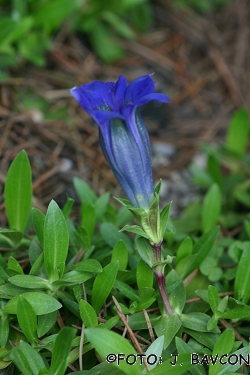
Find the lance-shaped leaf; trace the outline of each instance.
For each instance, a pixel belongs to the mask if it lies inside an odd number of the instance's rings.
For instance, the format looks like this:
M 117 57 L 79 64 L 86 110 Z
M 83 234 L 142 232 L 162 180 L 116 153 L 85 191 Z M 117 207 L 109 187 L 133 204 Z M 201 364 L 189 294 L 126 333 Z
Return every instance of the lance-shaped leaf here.
M 28 158 L 26 153 L 23 149 L 14 160 L 11 165 L 8 171 L 4 190 L 5 202 L 6 211 L 10 228 L 10 229 L 14 229 L 20 232 L 24 232 L 29 216 L 31 207 L 32 193 L 32 189 L 31 170 Z
M 44 261 L 50 283 L 61 278 L 63 274 L 68 250 L 69 238 L 68 231 L 65 219 L 63 213 L 53 199 L 50 203 L 46 214 L 44 226 Z

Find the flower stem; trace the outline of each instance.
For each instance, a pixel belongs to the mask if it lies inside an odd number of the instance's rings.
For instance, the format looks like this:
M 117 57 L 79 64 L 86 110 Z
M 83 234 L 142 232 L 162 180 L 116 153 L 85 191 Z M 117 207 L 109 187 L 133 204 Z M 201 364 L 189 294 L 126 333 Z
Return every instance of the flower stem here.
M 167 314 L 167 315 L 171 316 L 172 314 L 172 309 L 169 302 L 168 294 L 166 288 L 164 272 L 165 264 L 161 264 L 162 259 L 161 252 L 161 243 L 157 243 L 159 244 L 155 244 L 151 245 L 153 249 L 155 258 L 155 263 L 157 264 L 153 269 L 154 274 L 156 278 L 157 283 L 159 292 L 163 303 L 164 308 Z
M 163 304 L 165 310 L 168 315 L 171 316 L 172 314 L 172 309 L 169 302 L 168 294 L 166 288 L 165 282 L 165 278 L 164 273 L 159 275 L 158 273 L 155 273 L 155 275 L 157 282 L 158 288 Z

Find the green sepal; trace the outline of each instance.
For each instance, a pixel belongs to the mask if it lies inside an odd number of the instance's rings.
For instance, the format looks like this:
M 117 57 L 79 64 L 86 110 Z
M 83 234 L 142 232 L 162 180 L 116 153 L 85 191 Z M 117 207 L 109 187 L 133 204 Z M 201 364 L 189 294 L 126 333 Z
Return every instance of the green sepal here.
M 167 228 L 167 227 L 169 216 L 170 209 L 172 202 L 171 200 L 161 211 L 160 214 L 160 235 L 163 239 L 163 237 Z
M 138 222 L 140 226 L 133 225 L 131 226 L 127 225 L 120 230 L 122 231 L 126 230 L 139 235 L 143 237 L 148 239 L 151 244 L 159 244 L 163 241 L 163 237 L 167 227 L 168 220 L 171 202 L 163 208 L 160 213 L 159 204 L 159 197 L 161 186 L 161 180 L 156 187 L 154 191 L 154 198 L 148 209 L 144 209 L 139 207 L 134 207 L 129 201 L 125 199 L 115 198 L 116 200 L 131 211 Z
M 149 237 L 140 226 L 136 225 L 126 225 L 121 229 L 120 228 L 119 232 L 126 231 L 133 233 L 134 233 L 143 237 L 149 239 Z
M 154 190 L 155 195 L 159 195 L 160 193 L 162 182 L 161 178 L 158 184 L 157 184 Z
M 115 197 L 112 197 L 119 202 L 119 203 L 128 208 L 133 207 L 129 200 L 124 199 Z

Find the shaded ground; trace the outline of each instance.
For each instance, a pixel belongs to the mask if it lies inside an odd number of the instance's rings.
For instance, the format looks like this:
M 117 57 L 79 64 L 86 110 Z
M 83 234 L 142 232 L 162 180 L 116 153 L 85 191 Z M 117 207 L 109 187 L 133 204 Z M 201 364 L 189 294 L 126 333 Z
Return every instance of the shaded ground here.
M 32 165 L 34 188 L 34 205 L 45 211 L 49 201 L 53 198 L 60 204 L 65 203 L 65 191 L 73 198 L 72 177 L 78 176 L 89 182 L 97 193 L 101 194 L 109 189 L 113 195 L 121 196 L 120 190 L 99 149 L 97 128 L 69 94 L 70 87 L 97 79 L 114 81 L 122 73 L 130 81 L 141 75 L 155 71 L 156 91 L 166 93 L 171 99 L 171 105 L 152 103 L 143 108 L 144 117 L 153 143 L 161 142 L 173 145 L 176 151 L 169 165 L 154 168 L 154 178 L 169 178 L 171 171 L 186 167 L 202 143 L 218 142 L 223 139 L 228 122 L 232 113 L 241 106 L 250 107 L 250 72 L 249 27 L 250 5 L 248 0 L 233 0 L 221 10 L 207 15 L 167 8 L 163 0 L 155 4 L 156 23 L 154 28 L 144 35 L 140 35 L 137 41 L 120 41 L 127 50 L 127 57 L 110 67 L 100 63 L 79 37 L 68 33 L 66 25 L 55 38 L 53 51 L 47 55 L 47 68 L 40 68 L 28 65 L 11 70 L 10 78 L 0 82 L 0 226 L 6 226 L 3 203 L 3 185 L 9 164 L 21 149 L 26 149 Z

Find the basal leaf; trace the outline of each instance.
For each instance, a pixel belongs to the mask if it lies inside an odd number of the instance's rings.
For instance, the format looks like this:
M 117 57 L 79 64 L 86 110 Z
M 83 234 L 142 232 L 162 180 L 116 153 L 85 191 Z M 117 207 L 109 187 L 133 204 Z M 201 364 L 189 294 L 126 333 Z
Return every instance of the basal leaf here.
M 81 300 L 79 304 L 80 311 L 80 315 L 83 322 L 86 328 L 96 327 L 98 325 L 98 321 L 96 313 L 94 309 L 87 301 L 83 300 Z
M 128 250 L 126 245 L 124 241 L 120 240 L 119 240 L 114 247 L 112 254 L 111 262 L 115 261 L 115 260 L 119 261 L 119 270 L 126 270 L 128 261 Z
M 220 336 L 218 340 L 216 342 L 213 351 L 213 356 L 214 356 L 218 355 L 219 357 L 223 355 L 224 354 L 228 354 L 231 352 L 234 342 L 234 334 L 232 330 L 230 329 L 226 329 Z M 210 363 L 209 370 L 209 375 L 214 375 L 218 374 L 219 369 L 223 366 L 222 365 L 218 360 L 215 364 Z
M 202 208 L 202 229 L 203 233 L 205 233 L 212 229 L 217 223 L 218 221 L 221 210 L 221 193 L 219 188 L 217 184 L 213 184 L 205 196 Z
M 249 117 L 247 109 L 243 108 L 241 108 L 234 114 L 230 122 L 230 123 L 227 135 L 227 147 L 240 157 L 242 157 L 244 154 L 246 150 L 248 142 L 249 130 Z
M 103 268 L 103 272 L 98 274 L 95 280 L 93 285 L 92 296 L 92 305 L 96 312 L 98 314 L 103 304 L 107 298 L 114 284 L 118 270 L 119 264 L 118 260 L 109 264 Z
M 19 297 L 22 296 L 28 301 L 34 310 L 36 315 L 41 315 L 49 313 L 57 310 L 61 308 L 63 306 L 56 299 L 52 297 L 47 294 L 40 292 L 28 292 L 16 296 L 11 299 L 6 305 L 4 311 L 7 314 L 17 314 L 17 305 Z
M 35 349 L 33 349 L 30 345 L 23 341 L 20 341 L 20 342 L 19 346 L 13 348 L 10 354 L 10 357 L 21 372 L 24 375 L 38 375 L 41 369 L 46 367 L 42 358 Z
M 123 337 L 112 331 L 102 330 L 98 328 L 89 328 L 85 330 L 85 334 L 87 338 L 92 344 L 102 359 L 107 361 L 112 359 L 112 363 L 119 368 L 126 374 L 131 375 L 141 375 L 141 367 L 138 360 L 134 365 L 127 364 L 125 360 L 120 360 L 119 367 L 117 361 L 113 360 L 120 352 L 124 354 L 123 358 L 125 358 L 129 355 L 131 355 L 131 360 L 133 360 L 133 355 L 137 354 L 135 350 L 129 342 Z M 114 352 L 113 356 L 110 355 Z
M 153 273 L 149 266 L 141 259 L 138 264 L 137 269 L 136 275 L 137 283 L 139 289 L 144 288 L 151 288 L 153 287 L 153 283 L 154 277 Z
M 59 332 L 56 338 L 53 350 L 51 364 L 49 372 L 50 375 L 64 375 L 69 362 L 69 358 L 68 358 L 74 336 L 75 336 L 76 330 L 70 327 L 63 327 Z
M 158 337 L 164 335 L 164 349 L 166 349 L 174 338 L 176 334 L 180 328 L 182 324 L 180 317 L 176 314 L 174 314 L 171 316 L 164 315 L 160 317 L 155 325 L 155 330 Z
M 250 243 L 246 243 L 243 251 L 237 268 L 234 286 L 235 295 L 236 299 L 238 299 L 244 303 L 247 303 L 250 297 L 250 266 L 249 268 L 250 260 Z
M 13 161 L 8 171 L 4 191 L 5 203 L 6 211 L 10 228 L 22 232 L 24 232 L 29 216 L 31 207 L 32 193 L 32 189 L 31 170 L 28 158 L 26 153 L 23 149 L 17 156 Z
M 48 275 L 49 281 L 52 282 L 61 278 L 63 274 L 66 259 L 68 250 L 69 238 L 68 230 L 65 219 L 60 209 L 56 203 L 52 200 L 49 205 L 45 219 L 44 228 L 44 262 Z
M 32 346 L 36 344 L 37 342 L 37 318 L 34 309 L 24 296 L 20 295 L 18 299 L 17 306 L 17 317 L 20 327 L 27 339 L 31 344 Z
M 38 209 L 33 207 L 32 210 L 32 220 L 35 231 L 38 239 L 42 248 L 43 248 L 44 244 L 44 227 L 45 217 L 44 213 L 39 210 Z

